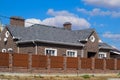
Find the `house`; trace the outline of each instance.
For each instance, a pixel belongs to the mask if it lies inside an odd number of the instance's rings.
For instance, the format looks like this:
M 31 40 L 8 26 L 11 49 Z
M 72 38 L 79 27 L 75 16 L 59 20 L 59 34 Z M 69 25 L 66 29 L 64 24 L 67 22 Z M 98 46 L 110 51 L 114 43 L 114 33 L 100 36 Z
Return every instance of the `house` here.
M 71 30 L 72 26 L 72 24 L 68 22 L 67 22 L 63 24 L 63 28 L 59 28 L 59 27 L 45 25 L 37 24 L 33 25 L 29 27 L 24 27 L 24 19 L 23 19 L 19 17 L 11 17 L 10 20 L 10 25 L 6 26 L 0 35 L 0 50 L 1 52 L 16 53 L 24 53 L 40 55 L 44 55 L 59 56 L 77 57 L 92 58 L 92 57 L 99 58 L 114 58 L 110 55 L 111 53 L 111 51 L 114 50 L 118 52 L 119 54 L 119 52 L 112 47 L 105 43 L 101 43 L 99 42 L 100 38 L 99 39 L 98 35 L 94 29 L 75 30 Z M 117 54 L 113 51 L 112 53 L 113 54 Z

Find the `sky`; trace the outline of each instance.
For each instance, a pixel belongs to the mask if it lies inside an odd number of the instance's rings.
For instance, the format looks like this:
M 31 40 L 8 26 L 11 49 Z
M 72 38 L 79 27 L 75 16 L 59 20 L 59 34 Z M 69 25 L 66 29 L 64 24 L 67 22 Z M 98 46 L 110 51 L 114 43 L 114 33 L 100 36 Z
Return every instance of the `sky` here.
M 75 30 L 79 30 L 84 29 L 91 28 L 95 29 L 98 35 L 103 42 L 110 44 L 110 45 L 119 49 L 120 49 L 120 0 L 0 0 L 0 22 L 4 25 L 9 24 L 9 18 L 7 18 L 5 17 L 18 16 L 23 17 L 25 20 L 25 27 L 28 27 L 34 24 L 30 24 L 30 23 L 41 24 L 50 25 L 60 27 L 62 27 L 65 22 L 71 22 L 72 24 L 72 29 Z

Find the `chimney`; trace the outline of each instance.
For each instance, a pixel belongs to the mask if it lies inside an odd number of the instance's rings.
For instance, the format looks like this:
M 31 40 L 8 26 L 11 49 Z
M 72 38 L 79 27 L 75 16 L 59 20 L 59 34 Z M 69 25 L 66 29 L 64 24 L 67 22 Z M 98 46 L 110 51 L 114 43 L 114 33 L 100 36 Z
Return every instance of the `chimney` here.
M 25 19 L 21 18 L 22 17 L 13 16 L 11 17 L 10 18 L 10 25 L 17 27 L 24 27 L 25 23 Z
M 63 23 L 64 29 L 69 30 L 71 30 L 71 25 L 73 25 L 69 22 L 65 22 L 64 25 Z

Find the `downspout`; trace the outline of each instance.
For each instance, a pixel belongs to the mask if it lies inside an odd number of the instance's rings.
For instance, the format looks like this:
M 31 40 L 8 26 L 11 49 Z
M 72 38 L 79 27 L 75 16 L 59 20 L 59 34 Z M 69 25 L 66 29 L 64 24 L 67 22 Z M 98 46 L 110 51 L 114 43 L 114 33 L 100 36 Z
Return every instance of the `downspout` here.
M 83 45 L 83 47 L 81 51 L 81 58 L 85 57 L 84 56 L 84 49 L 85 45 Z
M 34 40 L 33 43 L 35 46 L 35 52 L 36 56 L 38 53 L 38 49 L 36 48 L 38 48 L 36 43 L 35 42 Z

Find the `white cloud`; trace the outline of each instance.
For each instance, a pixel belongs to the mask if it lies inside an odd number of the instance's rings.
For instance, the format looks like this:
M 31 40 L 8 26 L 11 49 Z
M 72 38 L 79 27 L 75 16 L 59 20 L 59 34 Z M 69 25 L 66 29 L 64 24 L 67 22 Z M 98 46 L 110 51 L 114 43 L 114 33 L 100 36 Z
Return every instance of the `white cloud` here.
M 82 0 L 87 4 L 93 5 L 106 8 L 114 9 L 118 8 L 116 9 L 120 9 L 120 0 Z
M 107 32 L 103 34 L 103 37 L 115 40 L 120 40 L 120 34 L 112 34 L 111 32 Z
M 47 18 L 43 20 L 37 19 L 27 19 L 26 22 L 30 22 L 40 24 L 50 25 L 55 26 L 62 27 L 63 25 L 63 23 L 67 22 L 71 22 L 73 27 L 73 29 L 78 29 L 89 28 L 90 27 L 90 23 L 85 19 L 84 18 L 80 18 L 73 14 L 66 11 L 54 11 L 53 9 L 49 9 L 47 13 L 48 14 L 54 17 Z M 32 24 L 26 23 L 26 26 L 30 26 Z
M 54 9 L 48 9 L 47 14 L 53 16 L 77 16 L 75 14 L 71 13 L 69 13 L 69 12 L 65 10 L 59 11 L 54 11 Z
M 107 16 L 116 17 L 114 18 L 120 17 L 120 11 L 108 11 L 110 10 L 104 11 L 98 8 L 94 8 L 93 10 L 89 11 L 83 8 L 77 8 L 77 11 L 91 16 Z
M 41 20 L 40 19 L 30 18 L 31 19 L 26 19 L 25 22 L 25 27 L 28 27 L 34 24 L 42 24 Z

